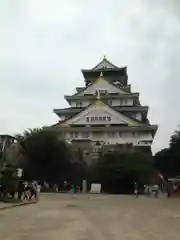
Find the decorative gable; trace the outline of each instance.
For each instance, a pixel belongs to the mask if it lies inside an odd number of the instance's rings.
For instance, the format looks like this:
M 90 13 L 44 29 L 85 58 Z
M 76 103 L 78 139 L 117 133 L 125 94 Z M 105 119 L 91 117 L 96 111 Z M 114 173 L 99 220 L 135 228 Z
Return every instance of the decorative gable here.
M 126 94 L 126 92 L 122 90 L 118 87 L 115 86 L 111 84 L 107 81 L 101 76 L 100 77 L 96 79 L 94 83 L 87 87 L 84 91 L 80 92 L 79 92 L 78 96 L 82 96 L 87 94 L 91 94 L 95 95 L 97 91 L 99 91 L 101 95 L 102 94 L 115 93 Z
M 93 68 L 93 70 L 97 70 L 109 68 L 112 69 L 117 68 L 117 67 L 107 60 L 105 56 L 102 61 L 97 65 Z
M 111 108 L 100 100 L 97 100 L 96 102 L 80 113 L 74 117 L 61 124 L 62 126 L 79 125 L 88 125 L 107 124 L 115 125 L 119 124 L 133 126 L 139 126 L 140 124 L 134 120 L 131 119 L 118 112 Z

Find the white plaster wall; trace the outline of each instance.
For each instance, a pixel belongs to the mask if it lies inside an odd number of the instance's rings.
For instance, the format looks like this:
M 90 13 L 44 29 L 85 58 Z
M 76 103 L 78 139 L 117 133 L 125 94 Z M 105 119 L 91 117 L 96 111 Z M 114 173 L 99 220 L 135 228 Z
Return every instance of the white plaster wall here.
M 92 134 L 90 131 L 89 133 L 87 128 L 88 135 L 88 137 L 85 137 L 85 132 L 81 132 L 75 131 L 74 130 L 73 135 L 72 137 L 72 132 L 66 132 L 65 134 L 65 138 L 66 140 L 79 139 L 92 139 Z M 76 138 L 74 133 L 77 132 L 78 134 Z
M 110 84 L 106 81 L 103 81 L 95 83 L 89 87 L 83 92 L 80 93 L 79 96 L 86 94 L 93 94 L 93 95 L 97 92 L 95 91 L 102 90 L 107 90 L 109 94 L 110 93 L 119 93 L 126 94 L 125 92 L 117 87 L 114 86 Z
M 83 112 L 68 121 L 67 120 L 68 124 L 74 124 L 85 125 L 104 124 L 122 124 L 131 122 L 132 123 L 136 124 L 136 121 L 131 120 L 127 117 L 122 114 L 115 111 L 107 106 L 103 106 L 105 107 L 94 107 L 87 109 Z M 102 117 L 104 116 L 111 117 L 111 119 L 110 121 L 106 120 L 97 120 L 91 121 L 91 119 L 88 123 L 87 119 L 86 121 L 87 117 L 100 117 L 98 116 Z
M 112 106 L 133 106 L 133 99 L 112 99 Z
M 97 137 L 94 137 L 94 134 L 92 140 L 96 140 L 94 141 L 100 140 L 98 141 L 102 140 L 107 144 L 116 144 L 116 143 L 120 144 L 131 143 L 136 145 L 137 144 L 141 141 L 151 141 L 153 140 L 152 135 L 148 134 L 143 134 L 135 133 L 134 138 L 131 132 L 122 133 L 121 138 L 117 132 L 112 138 L 108 133 L 103 134 L 103 139 L 101 136 Z
M 121 100 L 119 99 L 112 99 L 112 106 L 121 106 Z
M 88 100 L 84 101 L 83 100 L 82 105 L 83 107 L 87 107 L 90 103 L 90 101 L 86 101 Z
M 111 100 L 112 102 L 112 106 L 133 106 L 133 100 L 131 99 L 125 99 L 127 100 L 123 99 L 113 99 Z M 76 106 L 77 108 L 76 104 L 77 102 L 77 104 L 81 102 L 82 106 L 83 107 L 87 107 L 90 103 L 90 101 L 86 100 L 78 101 L 80 100 L 74 101 L 76 100 L 72 101 L 71 102 L 70 106 L 75 108 Z
M 79 104 L 81 102 L 81 106 L 83 107 L 87 107 L 90 103 L 91 102 L 87 100 L 79 101 L 80 100 L 76 101 L 71 101 L 71 107 L 76 108 L 74 107 L 78 107 L 77 104 Z
M 89 132 L 88 140 L 89 139 L 91 139 L 93 141 L 102 141 L 106 143 L 104 144 L 124 144 L 131 143 L 135 145 L 137 145 L 142 141 L 152 141 L 153 139 L 152 135 L 149 133 L 145 133 L 137 132 L 133 137 L 133 133 L 131 132 L 122 132 L 120 137 L 118 132 L 115 132 L 113 136 L 114 137 L 110 136 L 108 132 L 98 133 L 97 132 L 95 133 Z M 73 137 L 72 136 L 71 134 L 67 132 L 65 135 L 65 139 L 67 140 L 78 139 L 85 139 L 83 132 L 78 132 L 78 136 L 77 138 Z M 144 144 L 147 145 L 149 144 Z
M 133 99 L 122 99 L 121 102 L 121 106 L 133 106 Z
M 76 107 L 76 102 L 75 101 L 71 101 L 71 107 Z

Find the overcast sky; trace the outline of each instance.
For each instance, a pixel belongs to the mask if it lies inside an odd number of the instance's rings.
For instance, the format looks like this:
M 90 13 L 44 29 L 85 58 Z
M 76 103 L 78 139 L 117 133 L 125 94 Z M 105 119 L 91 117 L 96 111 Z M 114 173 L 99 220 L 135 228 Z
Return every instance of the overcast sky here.
M 2 0 L 0 4 L 0 100 L 1 104 L 0 125 L 0 133 L 12 133 L 23 132 L 24 129 L 53 124 L 58 121 L 58 117 L 52 113 L 52 108 L 62 108 L 68 106 L 62 95 L 72 94 L 77 86 L 83 86 L 84 82 L 80 69 L 93 67 L 99 62 L 105 53 L 110 61 L 116 65 L 121 66 L 128 65 L 129 82 L 132 86 L 132 91 L 140 93 L 141 104 L 150 106 L 149 117 L 151 123 L 160 125 L 153 146 L 153 152 L 168 146 L 170 136 L 180 123 L 180 13 L 180 1 L 176 0 L 106 0 L 15 0 Z

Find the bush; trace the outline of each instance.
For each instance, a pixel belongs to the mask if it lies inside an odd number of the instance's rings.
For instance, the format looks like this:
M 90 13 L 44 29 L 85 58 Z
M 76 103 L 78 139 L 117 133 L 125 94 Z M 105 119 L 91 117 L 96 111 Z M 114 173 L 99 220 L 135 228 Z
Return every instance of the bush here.
M 104 155 L 100 160 L 98 165 L 99 171 L 99 177 L 102 184 L 102 187 L 105 192 L 118 193 L 132 193 L 134 190 L 134 182 L 137 182 L 139 186 L 143 186 L 149 182 L 151 177 L 154 172 L 152 161 L 150 157 L 142 153 L 138 152 L 116 152 L 110 153 Z

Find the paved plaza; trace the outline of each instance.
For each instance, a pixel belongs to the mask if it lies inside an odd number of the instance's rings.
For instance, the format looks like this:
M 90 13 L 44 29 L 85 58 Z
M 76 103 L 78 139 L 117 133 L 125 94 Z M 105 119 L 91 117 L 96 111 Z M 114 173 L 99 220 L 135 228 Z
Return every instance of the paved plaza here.
M 176 240 L 180 239 L 180 199 L 176 198 L 168 199 L 162 196 L 158 199 L 152 198 L 140 197 L 136 199 L 132 196 L 110 195 L 78 195 L 74 196 L 70 194 L 42 194 L 40 202 L 35 204 L 3 210 L 0 210 L 0 240 L 49 240 L 93 240 L 150 240 Z

